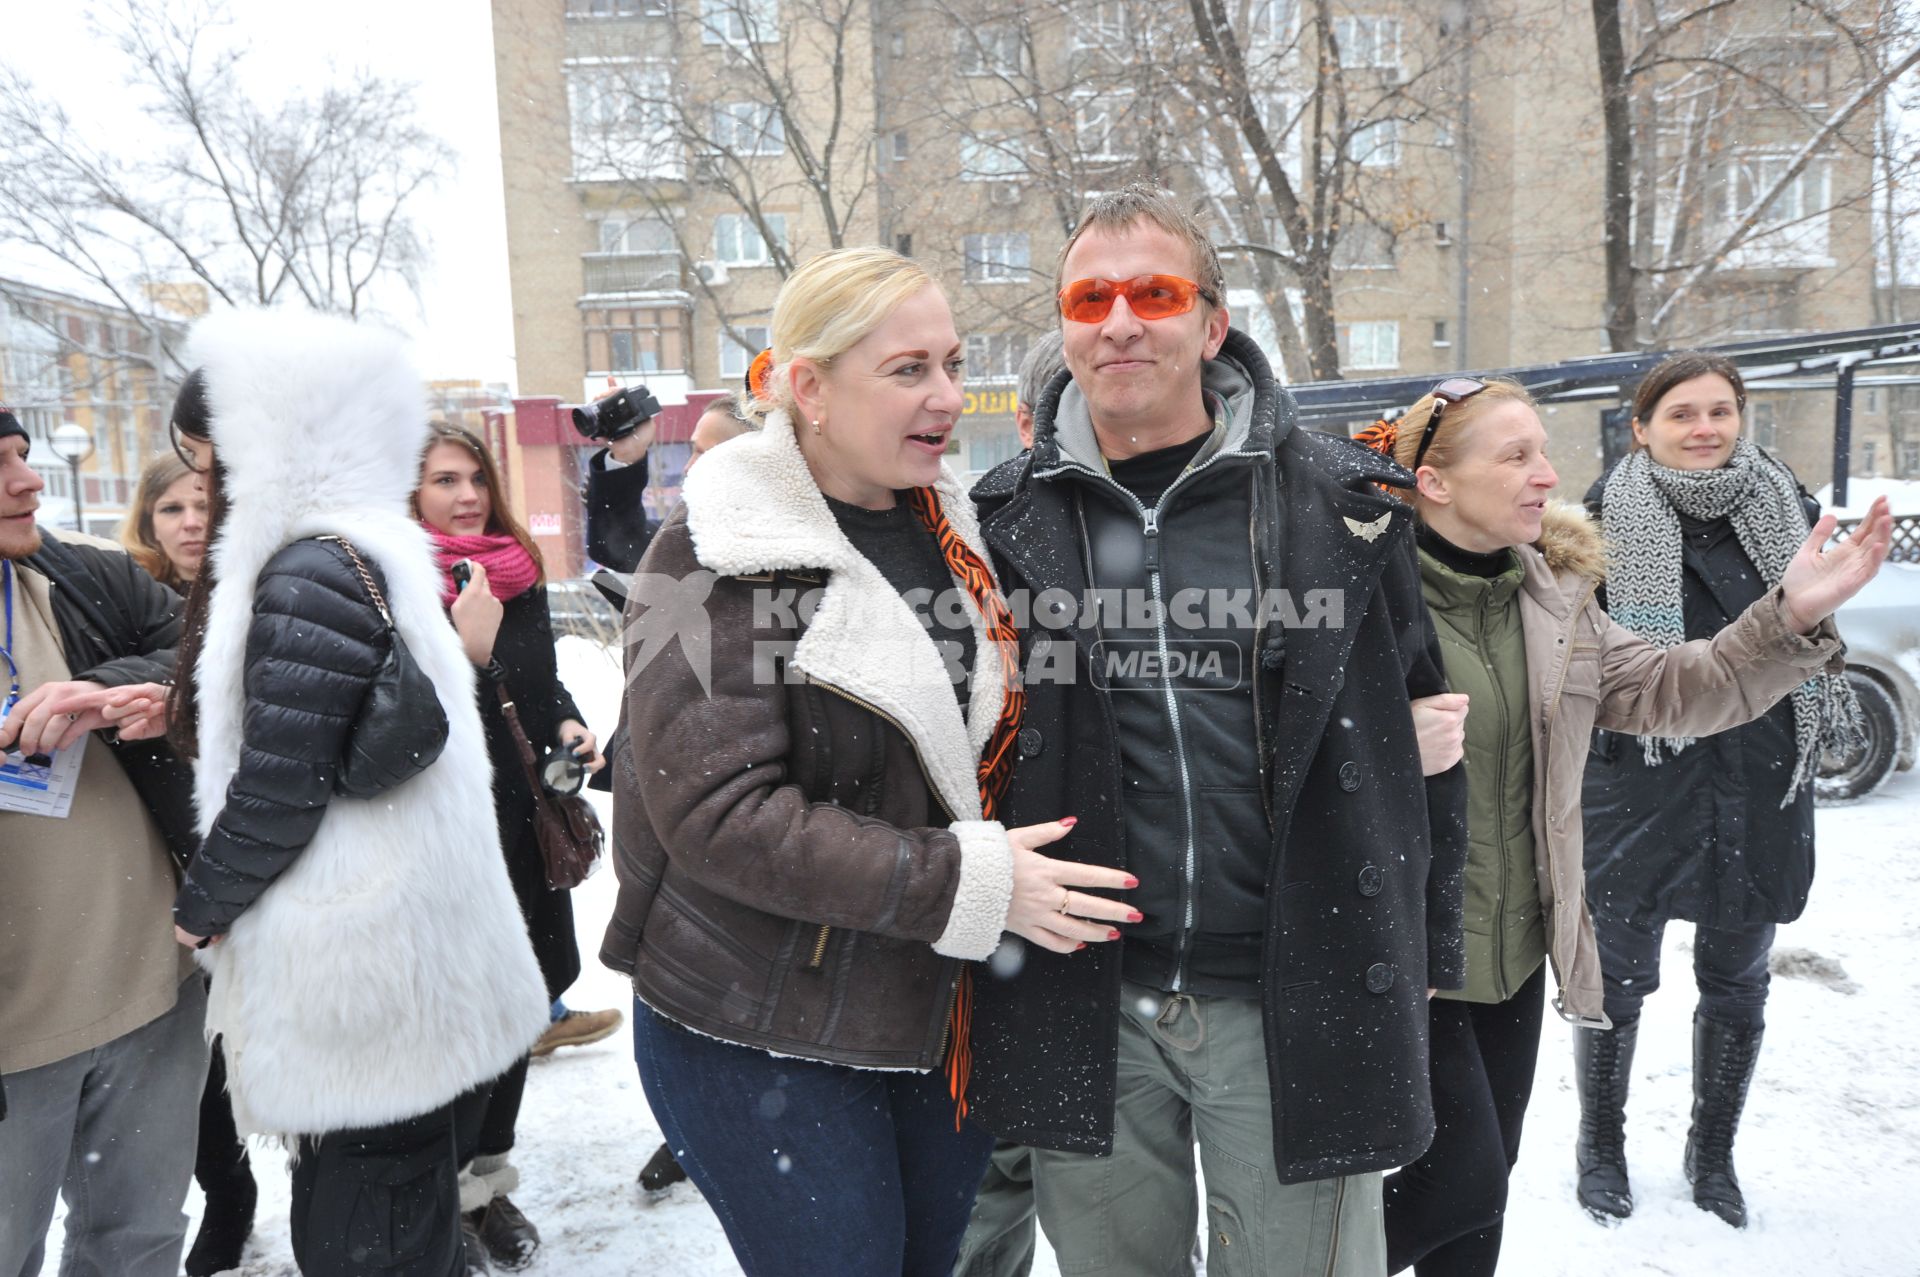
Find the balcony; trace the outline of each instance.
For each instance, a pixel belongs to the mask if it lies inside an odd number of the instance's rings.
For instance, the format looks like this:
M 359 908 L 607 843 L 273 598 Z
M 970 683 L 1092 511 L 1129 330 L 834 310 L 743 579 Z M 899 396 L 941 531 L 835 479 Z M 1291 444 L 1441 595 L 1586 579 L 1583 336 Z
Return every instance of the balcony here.
M 678 289 L 681 285 L 680 259 L 678 253 L 669 251 L 644 253 L 590 253 L 582 255 L 585 295 L 620 294 L 665 289 Z

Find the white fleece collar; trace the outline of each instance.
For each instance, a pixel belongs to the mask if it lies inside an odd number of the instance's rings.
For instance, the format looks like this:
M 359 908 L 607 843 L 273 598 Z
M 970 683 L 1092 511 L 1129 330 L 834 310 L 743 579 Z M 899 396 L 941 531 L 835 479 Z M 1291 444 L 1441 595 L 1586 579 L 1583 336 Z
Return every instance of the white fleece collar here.
M 975 657 L 968 712 L 963 718 L 938 649 L 907 603 L 844 535 L 805 462 L 787 413 L 775 410 L 761 428 L 711 451 L 687 478 L 683 490 L 689 532 L 700 564 L 724 576 L 751 576 L 776 571 L 824 569 L 829 577 L 817 608 L 794 651 L 793 666 L 812 679 L 856 696 L 895 720 L 911 739 L 933 785 L 955 820 L 981 819 L 977 762 L 1003 707 L 1004 683 L 999 653 L 970 598 L 965 605 L 975 636 Z M 954 531 L 985 561 L 989 561 L 972 502 L 944 462 L 934 490 Z

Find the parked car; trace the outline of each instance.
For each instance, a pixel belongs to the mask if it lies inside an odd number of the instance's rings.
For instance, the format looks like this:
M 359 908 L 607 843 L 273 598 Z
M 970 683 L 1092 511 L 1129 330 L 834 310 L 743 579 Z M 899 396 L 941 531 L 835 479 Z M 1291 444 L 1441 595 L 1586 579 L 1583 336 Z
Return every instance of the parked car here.
M 555 637 L 571 634 L 602 642 L 613 642 L 618 636 L 619 616 L 607 599 L 587 578 L 549 581 L 547 585 L 549 612 Z
M 1865 743 L 1849 751 L 1827 751 L 1815 783 L 1816 801 L 1824 805 L 1854 801 L 1868 795 L 1896 770 L 1910 770 L 1916 762 L 1916 735 L 1920 728 L 1920 564 L 1889 561 L 1866 588 L 1839 610 L 1835 619 L 1846 646 L 1847 674 L 1859 700 L 1866 728 Z

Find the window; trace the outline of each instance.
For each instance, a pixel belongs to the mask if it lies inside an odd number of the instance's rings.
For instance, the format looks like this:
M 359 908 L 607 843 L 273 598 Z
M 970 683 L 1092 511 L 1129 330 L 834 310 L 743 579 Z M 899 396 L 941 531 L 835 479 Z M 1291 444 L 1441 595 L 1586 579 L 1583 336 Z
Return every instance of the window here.
M 981 181 L 1002 181 L 1021 177 L 1028 172 L 1023 141 L 1011 134 L 995 133 L 978 135 L 966 134 L 960 139 L 960 176 L 962 180 Z
M 1347 158 L 1362 167 L 1394 167 L 1400 163 L 1400 121 L 1396 119 L 1385 119 L 1361 126 L 1353 131 L 1348 140 Z
M 686 310 L 668 307 L 645 307 L 641 308 L 590 309 L 585 312 L 588 375 L 655 372 L 686 369 Z
M 1113 160 L 1130 158 L 1131 151 L 1123 138 L 1123 125 L 1127 108 L 1126 95 L 1083 96 L 1076 103 L 1075 118 L 1076 137 L 1082 158 L 1097 160 Z
M 1020 454 L 1021 447 L 1017 426 L 998 430 L 975 430 L 967 439 L 967 468 L 970 473 L 982 473 Z
M 1362 270 L 1389 269 L 1394 267 L 1394 236 L 1375 223 L 1363 221 L 1342 228 L 1334 246 L 1333 264 L 1336 269 Z
M 714 105 L 712 121 L 712 143 L 716 150 L 733 155 L 746 156 L 780 154 L 784 147 L 784 126 L 779 113 L 772 105 L 750 102 L 734 102 Z
M 568 85 L 575 177 L 586 181 L 649 176 L 677 176 L 677 152 L 673 145 L 669 108 L 670 80 L 666 67 L 634 64 L 581 67 L 569 70 Z
M 1772 448 L 1777 446 L 1778 430 L 1778 416 L 1776 404 L 1770 401 L 1754 400 L 1752 407 L 1752 436 L 1754 443 L 1764 448 Z
M 904 130 L 894 132 L 892 136 L 892 159 L 897 162 L 904 161 L 909 157 L 910 149 L 910 141 L 908 132 Z
M 1337 325 L 1336 332 L 1340 362 L 1343 367 L 1356 370 L 1390 369 L 1399 367 L 1399 325 L 1397 321 L 1368 321 Z
M 773 259 L 769 246 L 753 218 L 745 214 L 724 214 L 715 218 L 713 253 L 715 260 L 730 266 L 756 266 L 770 264 Z M 780 250 L 784 253 L 787 247 L 785 214 L 764 214 L 764 220 Z
M 1028 349 L 1028 336 L 1024 333 L 969 334 L 966 344 L 966 374 L 969 381 L 1000 382 L 1012 383 L 1017 380 Z
M 1377 16 L 1350 16 L 1335 19 L 1334 36 L 1338 49 L 1340 65 L 1345 68 L 1372 68 L 1396 70 L 1400 67 L 1400 21 L 1396 18 Z
M 1447 322 L 1443 320 L 1434 320 L 1433 325 L 1433 332 L 1432 345 L 1437 348 L 1451 348 L 1451 342 L 1448 337 Z
M 600 252 L 617 254 L 678 254 L 672 226 L 659 218 L 648 217 L 636 219 L 608 216 L 600 222 Z
M 1920 442 L 1903 441 L 1898 445 L 1899 461 L 1899 473 L 1894 477 L 1907 479 L 1920 478 Z
M 1020 232 L 966 235 L 963 240 L 964 277 L 967 282 L 999 282 L 1026 281 L 1030 276 L 1030 247 L 1028 234 Z
M 913 237 L 911 233 L 901 233 L 895 235 L 895 251 L 902 256 L 911 258 L 913 254 Z
M 1098 0 L 1085 6 L 1085 12 L 1073 29 L 1073 42 L 1075 49 L 1112 49 L 1127 42 L 1129 32 L 1127 0 Z
M 670 0 L 567 0 L 567 12 L 570 17 L 611 17 L 664 16 L 670 13 Z
M 720 376 L 723 381 L 733 381 L 744 377 L 752 361 L 770 343 L 769 328 L 762 326 L 747 326 L 735 325 L 734 330 L 739 333 L 745 344 L 730 332 L 723 331 L 720 337 Z
M 771 43 L 778 39 L 779 22 L 778 0 L 701 0 L 701 39 L 706 44 L 724 44 Z
M 956 33 L 956 61 L 959 74 L 972 76 L 993 75 L 1019 75 L 1024 65 L 1021 33 L 1019 27 L 1011 23 L 993 23 L 976 26 L 962 26 Z
M 1295 0 L 1251 0 L 1248 15 L 1248 44 L 1254 48 L 1280 46 L 1287 44 L 1293 37 L 1295 13 Z

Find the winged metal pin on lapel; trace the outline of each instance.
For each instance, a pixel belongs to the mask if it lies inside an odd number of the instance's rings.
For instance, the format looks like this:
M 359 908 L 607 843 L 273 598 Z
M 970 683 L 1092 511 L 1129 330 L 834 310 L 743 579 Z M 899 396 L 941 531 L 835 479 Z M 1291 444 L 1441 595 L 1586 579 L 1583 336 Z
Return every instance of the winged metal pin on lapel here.
M 1371 521 L 1362 522 L 1343 515 L 1343 520 L 1351 534 L 1370 544 L 1387 531 L 1391 518 L 1391 511 Z

